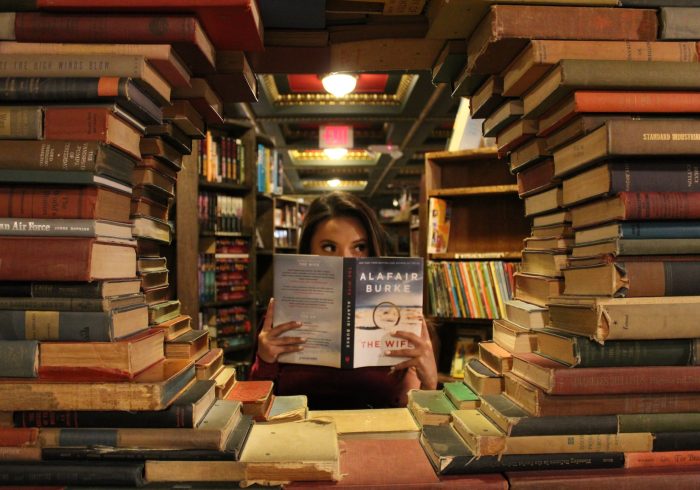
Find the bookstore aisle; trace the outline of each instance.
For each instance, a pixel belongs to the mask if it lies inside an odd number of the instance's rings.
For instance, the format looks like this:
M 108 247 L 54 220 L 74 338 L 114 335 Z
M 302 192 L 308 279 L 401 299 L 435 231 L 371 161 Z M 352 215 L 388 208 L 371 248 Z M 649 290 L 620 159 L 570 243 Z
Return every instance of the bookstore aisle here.
M 224 104 L 255 101 L 258 88 L 245 54 L 263 51 L 263 30 L 256 0 L 146 0 L 125 6 L 121 0 L 42 0 L 11 3 L 18 11 L 0 12 L 0 305 L 0 488 L 364 488 L 479 489 L 700 488 L 700 372 L 698 368 L 700 228 L 700 119 L 699 8 L 672 6 L 665 0 L 574 0 L 575 6 L 432 0 L 412 3 L 431 27 L 448 12 L 470 29 L 446 44 L 432 72 L 442 74 L 446 62 L 459 64 L 435 83 L 450 83 L 456 97 L 468 97 L 472 118 L 483 119 L 483 138 L 494 138 L 494 148 L 428 153 L 418 236 L 411 220 L 401 234 L 426 258 L 426 314 L 440 322 L 446 346 L 450 326 L 465 334 L 463 362 L 437 390 L 411 390 L 407 407 L 363 410 L 310 410 L 305 393 L 276 397 L 273 382 L 246 380 L 246 358 L 254 344 L 257 296 L 271 283 L 267 253 L 290 251 L 305 204 L 277 195 L 282 176 L 274 147 L 253 128 L 224 119 Z M 332 9 L 381 3 L 390 10 L 395 2 L 328 2 Z

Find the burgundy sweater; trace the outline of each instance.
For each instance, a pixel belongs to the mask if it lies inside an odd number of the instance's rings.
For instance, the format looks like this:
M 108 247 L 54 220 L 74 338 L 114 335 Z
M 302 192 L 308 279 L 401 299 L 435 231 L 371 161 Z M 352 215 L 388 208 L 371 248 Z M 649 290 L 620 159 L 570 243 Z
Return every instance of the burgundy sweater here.
M 405 371 L 390 373 L 389 367 L 368 367 L 348 370 L 328 367 L 279 363 L 268 363 L 257 357 L 251 369 L 250 378 L 254 380 L 273 380 L 276 395 L 292 395 L 305 394 L 308 398 L 309 408 L 316 410 L 325 409 L 387 408 L 401 406 L 401 395 L 411 388 L 416 388 L 417 378 L 413 372 Z

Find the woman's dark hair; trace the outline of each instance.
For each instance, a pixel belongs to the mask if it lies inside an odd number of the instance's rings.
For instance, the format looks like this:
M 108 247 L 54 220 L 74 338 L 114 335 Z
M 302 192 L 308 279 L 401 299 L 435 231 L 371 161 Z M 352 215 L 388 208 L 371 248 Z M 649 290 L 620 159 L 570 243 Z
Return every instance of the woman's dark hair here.
M 336 191 L 317 197 L 310 205 L 304 218 L 298 248 L 298 252 L 302 254 L 310 254 L 312 238 L 318 225 L 325 220 L 330 218 L 349 217 L 359 220 L 365 229 L 368 236 L 369 256 L 385 256 L 390 254 L 386 233 L 379 222 L 375 213 L 371 208 L 355 195 L 344 192 Z

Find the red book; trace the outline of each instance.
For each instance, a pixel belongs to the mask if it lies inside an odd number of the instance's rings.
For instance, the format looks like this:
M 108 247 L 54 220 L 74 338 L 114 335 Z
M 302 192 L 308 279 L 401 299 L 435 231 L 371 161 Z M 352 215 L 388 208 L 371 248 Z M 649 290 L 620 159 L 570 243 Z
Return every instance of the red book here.
M 242 414 L 251 415 L 259 419 L 265 416 L 269 409 L 274 395 L 272 394 L 273 382 L 268 380 L 260 380 L 258 381 L 237 381 L 225 399 L 230 400 L 239 400 L 242 404 Z
M 195 16 L 155 15 L 150 12 L 139 15 L 95 14 L 74 13 L 18 12 L 15 16 L 15 39 L 20 42 L 57 43 L 121 43 L 170 44 L 194 73 L 211 73 L 215 71 L 215 49 Z
M 564 125 L 579 114 L 590 113 L 700 113 L 700 92 L 685 92 L 653 91 L 638 92 L 612 91 L 576 91 L 561 104 L 552 109 L 544 116 L 540 118 L 538 136 L 546 136 Z
M 554 177 L 554 160 L 550 158 L 527 168 L 517 173 L 518 193 L 520 197 L 525 197 L 532 194 L 546 190 L 559 184 L 562 180 Z
M 672 468 L 690 466 L 700 466 L 700 450 L 689 450 L 687 451 L 642 452 L 633 452 L 625 453 L 625 468 Z
M 515 353 L 513 357 L 512 373 L 517 375 L 552 395 L 592 395 L 638 393 L 678 393 L 700 391 L 700 366 L 645 366 L 625 367 L 573 368 L 534 353 Z
M 505 474 L 510 484 L 510 489 L 517 490 L 559 490 L 563 489 L 572 490 L 589 490 L 593 488 L 597 490 L 611 490 L 634 489 L 641 490 L 667 488 L 682 489 L 689 489 L 696 488 L 700 477 L 700 467 L 690 468 L 646 468 L 624 469 L 620 468 L 604 469 L 566 470 L 509 472 Z
M 98 242 L 95 238 L 31 237 L 17 236 L 13 237 L 0 237 L 0 280 L 67 281 L 90 281 L 103 279 L 136 277 L 136 253 L 133 247 L 119 244 Z
M 0 447 L 12 447 L 33 446 L 37 445 L 39 432 L 39 428 L 24 428 L 0 427 Z
M 67 186 L 53 185 L 49 186 L 29 185 L 1 185 L 0 190 L 0 217 L 26 218 L 75 219 L 102 219 L 121 222 L 129 222 L 131 195 L 98 186 Z
M 141 0 L 134 2 L 127 0 L 36 0 L 37 7 L 41 9 L 119 11 L 162 12 L 195 13 L 201 22 L 216 48 L 220 50 L 259 51 L 263 50 L 263 26 L 260 18 L 260 14 L 255 0 Z
M 573 228 L 580 228 L 605 222 L 620 220 L 655 220 L 678 219 L 700 219 L 700 192 L 621 192 L 611 197 L 597 200 L 571 208 L 571 219 Z
M 70 107 L 57 107 L 47 106 L 44 110 L 44 135 L 46 139 L 55 140 L 80 141 L 99 141 L 121 150 L 137 159 L 141 159 L 141 153 L 139 148 L 142 131 L 119 116 L 119 108 L 78 106 Z

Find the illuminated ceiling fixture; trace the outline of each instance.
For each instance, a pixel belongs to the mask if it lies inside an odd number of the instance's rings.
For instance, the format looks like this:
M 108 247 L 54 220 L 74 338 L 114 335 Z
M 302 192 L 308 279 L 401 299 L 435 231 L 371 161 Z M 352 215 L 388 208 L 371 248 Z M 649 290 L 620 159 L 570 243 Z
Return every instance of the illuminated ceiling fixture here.
M 325 90 L 329 93 L 338 98 L 343 97 L 352 92 L 356 86 L 358 77 L 359 76 L 345 73 L 332 73 L 322 77 L 322 83 Z
M 339 186 L 341 182 L 339 179 L 335 178 L 327 181 L 327 185 L 332 188 L 335 188 Z
M 343 148 L 338 147 L 334 148 L 325 148 L 323 151 L 326 156 L 330 159 L 337 160 L 344 158 L 348 153 L 348 148 Z

